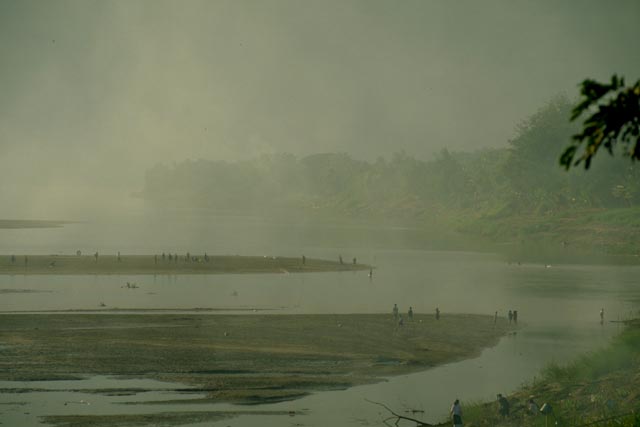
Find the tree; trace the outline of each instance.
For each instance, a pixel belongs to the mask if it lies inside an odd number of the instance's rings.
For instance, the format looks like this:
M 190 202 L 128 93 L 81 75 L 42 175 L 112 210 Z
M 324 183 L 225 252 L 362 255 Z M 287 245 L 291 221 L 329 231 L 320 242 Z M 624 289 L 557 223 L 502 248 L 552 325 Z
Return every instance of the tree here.
M 583 123 L 582 131 L 572 136 L 572 144 L 566 148 L 559 161 L 567 170 L 572 166 L 578 166 L 583 160 L 585 169 L 589 169 L 593 158 L 602 146 L 612 155 L 615 144 L 620 142 L 625 146 L 625 150 L 632 160 L 640 160 L 640 79 L 632 87 L 625 87 L 624 78 L 613 75 L 609 84 L 600 83 L 594 80 L 588 79 L 581 83 L 581 92 L 582 100 L 572 111 L 571 120 L 574 121 L 584 114 L 592 113 Z M 583 142 L 587 142 L 583 153 L 576 158 L 578 149 Z
M 515 136 L 509 142 L 509 158 L 502 171 L 509 184 L 511 209 L 518 211 L 541 212 L 552 210 L 565 203 L 569 197 L 566 193 L 569 175 L 557 167 L 557 152 L 559 144 L 564 144 L 576 131 L 576 127 L 566 120 L 572 109 L 571 101 L 563 96 L 557 96 L 551 100 L 530 117 L 518 124 Z

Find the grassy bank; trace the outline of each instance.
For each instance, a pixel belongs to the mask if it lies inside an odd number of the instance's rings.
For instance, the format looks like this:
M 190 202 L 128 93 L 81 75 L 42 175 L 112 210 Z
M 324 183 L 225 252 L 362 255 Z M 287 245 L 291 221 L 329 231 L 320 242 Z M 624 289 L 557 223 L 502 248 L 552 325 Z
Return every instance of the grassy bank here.
M 569 210 L 531 215 L 514 214 L 508 215 L 487 215 L 477 218 L 467 215 L 458 217 L 457 223 L 451 225 L 464 234 L 480 236 L 494 242 L 515 244 L 525 247 L 536 247 L 553 248 L 575 254 L 587 253 L 636 255 L 640 253 L 640 208 L 631 208 L 578 210 Z
M 553 364 L 546 368 L 539 379 L 508 397 L 511 407 L 510 417 L 504 418 L 499 416 L 497 403 L 483 403 L 464 406 L 466 426 L 538 427 L 548 425 L 573 426 L 591 426 L 595 427 L 616 426 L 640 426 L 640 321 L 636 320 L 628 323 L 626 329 L 607 347 L 584 356 L 565 366 Z M 540 405 L 546 402 L 552 406 L 554 413 L 547 418 L 539 413 L 535 414 L 529 412 L 527 402 L 531 398 Z
M 262 256 L 209 256 L 190 254 L 190 256 L 182 255 L 173 255 L 171 260 L 165 255 L 123 255 L 119 257 L 111 255 L 86 256 L 70 255 L 0 255 L 0 274 L 126 274 L 130 275 L 141 274 L 210 274 L 233 273 L 292 273 L 315 272 L 368 270 L 370 266 L 362 264 L 306 258 L 303 263 L 303 258 Z

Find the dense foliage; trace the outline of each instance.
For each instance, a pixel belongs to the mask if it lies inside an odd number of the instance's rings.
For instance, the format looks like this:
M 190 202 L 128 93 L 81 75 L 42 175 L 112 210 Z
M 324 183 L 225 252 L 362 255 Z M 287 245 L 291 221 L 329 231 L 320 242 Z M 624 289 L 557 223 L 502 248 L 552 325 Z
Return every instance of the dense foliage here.
M 581 87 L 582 100 L 574 109 L 572 113 L 572 121 L 584 114 L 592 113 L 584 122 L 582 131 L 573 136 L 573 143 L 563 152 L 560 162 L 568 169 L 579 164 L 584 161 L 585 170 L 589 168 L 592 160 L 602 146 L 612 155 L 616 144 L 620 143 L 625 146 L 625 153 L 633 160 L 640 160 L 640 79 L 631 87 L 625 87 L 624 79 L 614 75 L 608 85 L 589 79 L 582 82 Z M 583 142 L 587 142 L 582 154 L 576 157 L 578 149 Z
M 423 161 L 403 153 L 397 153 L 390 159 L 379 158 L 373 162 L 357 160 L 344 153 L 315 154 L 300 158 L 289 154 L 263 156 L 250 160 L 234 162 L 199 160 L 182 162 L 172 166 L 158 165 L 148 171 L 141 196 L 164 208 L 207 208 L 220 212 L 269 215 L 275 213 L 314 213 L 328 217 L 415 219 L 419 220 L 460 214 L 492 217 L 519 214 L 539 214 L 576 209 L 632 206 L 640 203 L 639 189 L 640 173 L 637 166 L 624 159 L 604 157 L 593 163 L 590 171 L 576 170 L 566 171 L 558 167 L 557 154 L 576 131 L 576 127 L 568 120 L 572 109 L 569 100 L 561 97 L 553 100 L 518 126 L 507 148 L 454 153 L 444 149 L 431 160 Z

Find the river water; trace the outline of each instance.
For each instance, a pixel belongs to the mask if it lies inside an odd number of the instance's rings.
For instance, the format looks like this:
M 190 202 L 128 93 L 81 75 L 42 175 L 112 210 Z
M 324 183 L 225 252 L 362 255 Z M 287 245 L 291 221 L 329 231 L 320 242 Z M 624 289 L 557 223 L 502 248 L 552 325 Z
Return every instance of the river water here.
M 424 410 L 424 421 L 442 421 L 455 397 L 465 402 L 494 398 L 496 393 L 507 393 L 532 380 L 549 361 L 563 362 L 603 345 L 619 330 L 619 323 L 599 323 L 599 309 L 604 308 L 607 320 L 620 320 L 633 316 L 640 294 L 636 285 L 640 267 L 633 265 L 585 265 L 551 257 L 543 263 L 532 263 L 494 252 L 472 252 L 460 250 L 465 246 L 457 236 L 424 233 L 413 229 L 276 224 L 244 219 L 219 218 L 215 221 L 131 221 L 73 224 L 57 229 L 21 230 L 0 230 L 0 253 L 74 253 L 79 249 L 89 253 L 159 253 L 163 251 L 219 254 L 308 256 L 336 259 L 340 255 L 376 266 L 371 279 L 366 272 L 190 276 L 0 276 L 0 311 L 98 310 L 100 304 L 119 309 L 175 309 L 214 308 L 225 312 L 324 313 L 354 313 L 389 312 L 395 302 L 405 312 L 411 305 L 415 312 L 432 313 L 439 306 L 444 322 L 448 313 L 506 314 L 507 309 L 517 309 L 523 328 L 473 359 L 449 364 L 419 373 L 391 378 L 381 383 L 337 391 L 320 392 L 292 402 L 246 407 L 231 405 L 196 405 L 196 410 L 223 410 L 296 411 L 299 416 L 242 416 L 218 423 L 225 426 L 338 425 L 379 425 L 384 411 L 364 399 L 380 401 L 398 410 L 405 408 Z M 0 394 L 0 420 L 7 424 L 36 425 L 39 414 L 79 413 L 78 407 L 42 405 L 42 400 L 58 392 L 51 390 L 47 393 Z M 122 413 L 121 397 L 91 395 L 93 407 L 82 407 L 82 413 Z M 194 410 L 193 406 L 135 405 L 126 410 L 141 413 L 174 410 Z M 79 402 L 87 397 L 83 394 L 75 396 L 60 395 L 58 400 Z M 29 384 L 1 384 L 0 388 L 29 388 Z M 138 289 L 122 288 L 126 282 L 136 282 Z M 173 393 L 166 385 L 159 385 L 163 393 Z M 161 395 L 139 399 L 163 399 Z

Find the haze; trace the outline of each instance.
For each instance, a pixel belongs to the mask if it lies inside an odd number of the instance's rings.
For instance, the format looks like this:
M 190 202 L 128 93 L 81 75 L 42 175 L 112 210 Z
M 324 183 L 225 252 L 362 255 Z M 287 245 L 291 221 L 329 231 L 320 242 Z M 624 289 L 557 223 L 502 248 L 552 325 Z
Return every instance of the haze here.
M 297 1 L 135 2 L 60 1 L 56 2 L 0 1 L 0 147 L 0 190 L 4 217 L 80 219 L 97 211 L 118 210 L 131 193 L 141 188 L 145 171 L 157 163 L 170 163 L 187 159 L 245 159 L 268 153 L 286 152 L 301 155 L 322 152 L 347 152 L 356 158 L 370 160 L 400 151 L 425 159 L 444 147 L 455 150 L 505 146 L 517 123 L 558 93 L 576 96 L 578 82 L 587 77 L 606 78 L 615 72 L 633 77 L 640 65 L 640 56 L 634 54 L 639 36 L 640 3 L 633 1 L 606 2 L 438 1 L 380 2 L 382 1 Z
M 602 147 L 589 170 L 560 167 L 558 158 L 584 123 L 569 120 L 585 78 L 606 82 L 615 74 L 640 87 L 640 1 L 400 0 L 0 0 L 0 424 L 15 426 L 218 425 L 243 427 L 392 425 L 387 409 L 415 418 L 424 425 L 484 425 L 512 427 L 638 425 L 640 378 L 640 164 L 624 156 L 625 141 L 617 141 L 612 157 Z M 626 98 L 625 107 L 608 116 L 606 125 L 639 117 L 632 90 L 611 90 L 601 103 Z

